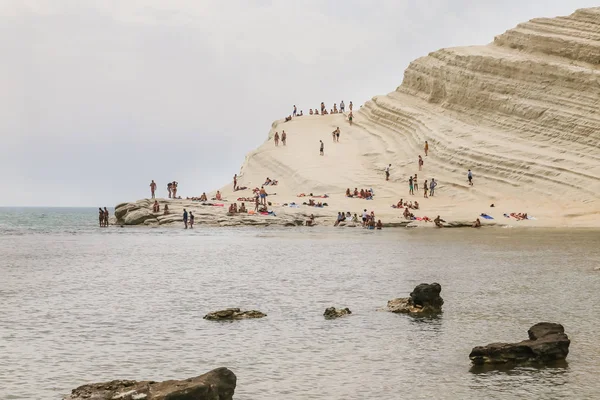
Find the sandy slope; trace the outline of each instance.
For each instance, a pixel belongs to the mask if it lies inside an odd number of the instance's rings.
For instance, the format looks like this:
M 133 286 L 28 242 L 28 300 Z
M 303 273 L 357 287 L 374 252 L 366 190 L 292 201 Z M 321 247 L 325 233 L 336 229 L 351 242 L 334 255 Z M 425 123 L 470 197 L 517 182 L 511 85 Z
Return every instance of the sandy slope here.
M 568 17 L 532 20 L 497 37 L 490 45 L 439 50 L 412 62 L 406 71 L 402 85 L 389 95 L 375 97 L 359 108 L 355 101 L 354 126 L 349 126 L 345 115 L 303 116 L 289 122 L 275 121 L 265 143 L 247 156 L 240 172 L 239 185 L 259 188 L 267 176 L 280 181 L 277 187 L 267 187 L 274 210 L 280 215 L 311 214 L 334 217 L 339 210 L 359 213 L 366 208 L 387 223 L 402 221 L 401 211 L 390 208 L 401 198 L 420 201 L 421 209 L 416 215 L 434 217 L 439 214 L 448 221 L 472 221 L 484 212 L 496 217 L 494 222 L 515 226 L 596 227 L 600 224 L 600 153 L 599 149 L 600 131 L 600 7 L 578 11 Z M 301 193 L 330 194 L 327 208 L 282 208 L 283 203 L 307 201 L 295 196 Z M 408 176 L 419 174 L 418 184 L 435 177 L 439 184 L 435 198 L 424 199 L 422 190 L 412 196 L 408 195 Z M 372 201 L 345 198 L 345 188 L 374 188 L 377 197 Z M 229 201 L 252 195 L 250 191 L 232 193 L 232 183 L 220 189 Z M 502 213 L 525 212 L 538 219 L 525 221 L 504 218 Z M 431 145 L 422 173 L 418 171 L 417 157 L 422 154 L 425 140 Z M 273 134 L 284 130 L 288 136 L 288 146 L 274 147 Z M 338 125 L 341 129 L 341 143 L 332 143 L 331 133 Z M 469 167 L 473 171 L 475 186 L 469 187 L 466 178 Z M 391 181 L 385 182 L 384 167 L 392 163 Z M 319 139 L 325 142 L 325 156 L 319 156 Z M 172 202 L 175 212 L 190 202 Z M 223 215 L 225 210 L 210 211 Z M 221 225 L 231 221 L 220 220 Z
M 355 124 L 351 128 L 343 115 L 303 116 L 286 123 L 274 123 L 269 135 L 286 130 L 289 145 L 276 147 L 271 139 L 248 156 L 241 170 L 240 183 L 251 187 L 260 185 L 267 176 L 279 180 L 280 186 L 268 190 L 278 192 L 270 200 L 280 203 L 299 200 L 294 196 L 301 192 L 326 193 L 330 195 L 328 212 L 372 210 L 386 221 L 399 217 L 400 211 L 389 208 L 391 204 L 408 196 L 408 175 L 419 173 L 419 185 L 433 177 L 439 182 L 436 198 L 424 199 L 422 193 L 408 198 L 421 201 L 422 209 L 417 215 L 440 216 L 448 220 L 474 220 L 482 211 L 491 214 L 501 223 L 508 223 L 502 213 L 525 212 L 536 217 L 535 221 L 511 221 L 510 225 L 543 226 L 598 226 L 600 222 L 600 150 L 600 116 L 598 112 L 600 92 L 600 8 L 579 10 L 569 17 L 533 20 L 498 36 L 491 45 L 440 50 L 413 62 L 405 73 L 403 84 L 390 94 L 373 98 L 358 111 L 355 105 Z M 376 193 L 375 201 L 346 199 L 343 194 L 347 187 L 372 187 Z M 422 154 L 425 139 L 431 144 L 422 173 L 418 172 L 417 155 Z M 338 125 L 341 129 L 341 144 L 332 144 L 331 131 Z M 392 180 L 385 183 L 383 170 L 388 163 L 392 163 Z M 473 170 L 475 186 L 467 185 L 466 174 L 469 168 Z M 319 139 L 325 142 L 325 157 L 319 156 Z M 236 197 L 227 185 L 222 191 L 230 198 Z

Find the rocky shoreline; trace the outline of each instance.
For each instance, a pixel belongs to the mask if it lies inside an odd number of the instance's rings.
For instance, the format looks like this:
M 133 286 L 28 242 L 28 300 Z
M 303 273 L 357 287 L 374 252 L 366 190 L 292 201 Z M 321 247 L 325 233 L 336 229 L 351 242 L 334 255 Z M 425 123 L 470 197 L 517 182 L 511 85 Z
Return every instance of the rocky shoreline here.
M 184 199 L 156 199 L 160 206 L 161 212 L 152 212 L 153 199 L 143 199 L 132 202 L 122 203 L 115 206 L 114 218 L 110 221 L 112 225 L 125 226 L 145 226 L 149 227 L 168 226 L 183 226 L 183 209 L 193 212 L 195 216 L 195 225 L 215 227 L 234 227 L 253 226 L 257 227 L 276 226 L 289 227 L 304 226 L 312 214 L 315 218 L 313 226 L 328 226 L 333 227 L 337 216 L 336 212 L 327 209 L 310 207 L 292 208 L 282 206 L 272 207 L 274 213 L 270 215 L 253 215 L 245 213 L 229 214 L 227 209 L 228 203 L 221 207 L 208 205 L 212 202 L 202 202 Z M 393 228 L 436 227 L 432 222 L 412 221 L 398 217 L 383 221 L 383 228 Z M 473 221 L 459 221 L 448 221 L 443 225 L 447 228 L 472 228 Z M 337 227 L 356 228 L 362 228 L 360 223 L 341 222 Z M 488 223 L 483 226 L 505 226 L 497 223 Z M 165 214 L 163 210 L 167 203 L 169 207 L 169 213 Z

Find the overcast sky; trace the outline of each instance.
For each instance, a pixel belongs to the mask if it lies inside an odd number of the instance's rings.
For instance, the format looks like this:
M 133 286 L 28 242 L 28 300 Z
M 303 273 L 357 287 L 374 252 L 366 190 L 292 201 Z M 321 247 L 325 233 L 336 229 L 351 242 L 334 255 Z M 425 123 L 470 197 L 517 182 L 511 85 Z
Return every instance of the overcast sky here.
M 391 92 L 402 82 L 403 71 L 411 60 L 443 47 L 490 43 L 495 35 L 536 16 L 568 15 L 577 8 L 594 6 L 595 1 L 577 0 L 279 0 L 0 0 L 0 206 L 107 206 L 148 196 L 150 179 L 157 181 L 160 195 L 164 195 L 167 180 L 178 180 L 181 196 L 191 196 L 223 186 L 238 172 L 246 153 L 264 142 L 272 121 L 291 113 L 293 103 L 303 110 L 343 100 L 361 104 L 375 95 Z

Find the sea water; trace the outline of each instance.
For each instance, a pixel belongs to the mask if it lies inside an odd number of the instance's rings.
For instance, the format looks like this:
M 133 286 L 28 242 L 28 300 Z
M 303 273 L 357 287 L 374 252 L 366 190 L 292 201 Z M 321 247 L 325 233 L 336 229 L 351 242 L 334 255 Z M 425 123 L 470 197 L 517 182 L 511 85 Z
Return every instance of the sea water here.
M 59 399 L 81 384 L 116 379 L 183 379 L 223 366 L 230 368 L 238 377 L 235 400 L 377 399 L 600 399 L 600 336 L 600 302 L 597 298 L 600 278 L 600 234 L 592 230 L 464 229 L 389 229 L 381 231 L 330 227 L 226 229 L 139 228 L 97 227 L 97 209 L 0 209 L 0 399 Z M 566 365 L 544 368 L 524 367 L 483 372 L 471 370 L 468 355 L 472 347 L 498 341 L 519 341 L 527 338 L 527 328 L 540 321 L 561 322 L 572 341 Z M 441 317 L 424 319 L 378 311 L 389 299 L 407 296 L 417 283 L 440 282 L 445 303 Z M 228 307 L 259 310 L 268 314 L 267 318 L 221 323 L 201 319 L 208 312 Z M 330 306 L 351 308 L 352 316 L 326 321 L 321 314 Z

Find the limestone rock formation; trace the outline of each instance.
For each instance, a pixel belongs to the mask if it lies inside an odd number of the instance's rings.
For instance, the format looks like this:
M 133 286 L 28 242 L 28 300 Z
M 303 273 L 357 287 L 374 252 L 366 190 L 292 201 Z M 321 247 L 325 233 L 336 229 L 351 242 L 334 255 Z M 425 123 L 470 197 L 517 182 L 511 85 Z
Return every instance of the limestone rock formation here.
M 217 320 L 215 321 L 223 320 L 234 320 L 245 319 L 262 318 L 268 316 L 260 311 L 252 310 L 246 311 L 242 311 L 238 308 L 230 308 L 222 310 L 208 313 L 203 318 L 207 320 Z
M 183 380 L 171 380 L 162 382 L 146 381 L 118 380 L 109 382 L 84 385 L 73 390 L 71 394 L 63 400 L 105 400 L 109 399 L 118 400 L 232 400 L 236 384 L 236 375 L 227 368 L 219 368 L 199 376 Z
M 440 295 L 441 289 L 441 285 L 437 283 L 428 284 L 422 283 L 415 287 L 415 288 L 408 298 L 399 298 L 388 301 L 387 306 L 387 310 L 394 313 L 419 314 L 432 314 L 441 313 L 444 302 Z
M 563 360 L 567 357 L 569 349 L 570 341 L 568 337 L 564 332 L 564 328 L 561 324 L 542 322 L 533 326 L 528 330 L 529 340 L 525 340 L 517 343 L 493 343 L 486 346 L 480 346 L 473 348 L 469 356 L 472 363 L 477 365 L 486 364 L 501 364 L 530 362 L 535 363 L 545 363 L 558 360 Z
M 352 314 L 352 313 L 349 308 L 337 309 L 334 307 L 330 307 L 325 310 L 324 315 L 325 319 L 333 319 L 345 316 Z

